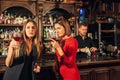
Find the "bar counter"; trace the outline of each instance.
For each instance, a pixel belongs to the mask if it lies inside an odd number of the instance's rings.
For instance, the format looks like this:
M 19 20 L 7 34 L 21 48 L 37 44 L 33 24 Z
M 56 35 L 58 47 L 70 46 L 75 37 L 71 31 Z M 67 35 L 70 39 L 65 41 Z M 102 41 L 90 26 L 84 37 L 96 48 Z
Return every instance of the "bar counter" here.
M 90 59 L 92 58 L 87 59 L 83 59 L 77 60 L 77 64 L 79 71 L 81 75 L 81 80 L 120 80 L 120 75 L 119 77 L 120 71 L 120 58 L 106 57 L 101 57 L 97 59 Z M 41 72 L 37 74 L 37 79 L 40 80 L 38 79 L 42 80 L 40 79 L 45 80 L 54 80 L 59 77 L 58 76 L 58 75 L 56 76 L 56 74 L 53 70 L 53 68 L 55 60 L 41 60 L 40 62 L 41 68 Z M 6 68 L 4 64 L 3 65 L 5 58 L 1 57 L 0 56 L 0 61 L 2 61 L 0 65 L 0 80 L 3 80 L 1 79 L 3 75 L 1 74 L 4 74 Z M 55 77 L 57 77 L 55 79 L 54 77 Z

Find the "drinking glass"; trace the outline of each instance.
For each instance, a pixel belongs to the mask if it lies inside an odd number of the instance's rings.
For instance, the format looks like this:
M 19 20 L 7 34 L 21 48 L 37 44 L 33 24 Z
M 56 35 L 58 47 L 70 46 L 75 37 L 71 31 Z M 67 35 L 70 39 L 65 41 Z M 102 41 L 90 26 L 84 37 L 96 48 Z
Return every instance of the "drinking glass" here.
M 52 41 L 52 39 L 58 42 L 59 42 L 59 38 L 55 30 L 53 28 L 49 33 L 49 40 Z M 55 48 L 53 47 L 51 47 L 50 51 L 51 49 L 51 52 L 55 53 Z
M 17 30 L 15 30 L 13 34 L 13 39 L 18 42 L 20 43 L 21 39 L 21 33 L 19 29 Z M 16 47 L 15 49 L 16 53 L 16 57 L 19 56 L 19 47 Z
M 55 30 L 52 30 L 49 34 L 50 41 L 53 41 L 50 39 L 54 39 L 55 41 L 59 41 L 59 39 L 58 35 Z
M 13 35 L 13 39 L 16 41 L 20 42 L 21 40 L 21 33 L 18 31 L 19 32 L 15 31 Z

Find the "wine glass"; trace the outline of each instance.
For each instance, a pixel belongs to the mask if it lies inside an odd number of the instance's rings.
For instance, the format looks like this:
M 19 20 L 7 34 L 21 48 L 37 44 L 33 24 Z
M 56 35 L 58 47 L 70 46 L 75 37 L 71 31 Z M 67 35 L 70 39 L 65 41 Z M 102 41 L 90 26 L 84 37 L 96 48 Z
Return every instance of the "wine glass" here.
M 53 40 L 58 41 L 58 36 L 55 30 L 54 30 L 54 28 L 51 28 L 49 29 L 49 39 L 51 43 Z M 51 50 L 51 52 L 55 53 L 55 48 L 54 47 L 51 47 L 50 51 Z M 54 39 L 52 40 L 52 39 Z M 52 45 L 51 46 L 52 46 Z
M 54 29 L 51 29 L 49 32 L 49 37 L 51 42 L 52 40 L 50 39 L 54 39 L 55 41 L 59 41 L 59 39 L 58 35 Z
M 13 34 L 13 39 L 18 42 L 20 43 L 21 39 L 21 33 L 19 29 L 17 30 L 15 30 Z M 16 57 L 19 56 L 19 47 L 14 48 L 16 49 Z
M 21 33 L 19 29 L 17 30 L 15 30 L 13 34 L 13 36 L 14 40 L 20 42 L 21 40 Z

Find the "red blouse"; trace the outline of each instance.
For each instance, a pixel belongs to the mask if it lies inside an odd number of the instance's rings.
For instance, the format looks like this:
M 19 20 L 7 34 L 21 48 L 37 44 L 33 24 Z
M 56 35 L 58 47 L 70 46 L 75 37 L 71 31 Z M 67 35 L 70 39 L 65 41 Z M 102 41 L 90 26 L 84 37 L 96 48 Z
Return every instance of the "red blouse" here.
M 61 41 L 63 52 L 64 50 L 64 54 L 61 58 L 60 55 L 59 56 L 58 51 L 56 51 L 57 58 L 60 65 L 59 67 L 60 73 L 63 79 L 64 80 L 80 80 L 80 76 L 76 63 L 76 56 L 78 45 L 77 40 L 75 38 L 71 37 L 69 38 L 65 39 L 67 40 Z

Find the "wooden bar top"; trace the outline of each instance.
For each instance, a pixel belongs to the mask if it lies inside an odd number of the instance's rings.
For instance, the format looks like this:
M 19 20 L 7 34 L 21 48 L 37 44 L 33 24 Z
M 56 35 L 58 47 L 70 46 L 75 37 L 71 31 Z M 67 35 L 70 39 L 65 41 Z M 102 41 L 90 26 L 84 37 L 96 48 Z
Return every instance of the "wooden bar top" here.
M 102 64 L 113 63 L 120 63 L 120 58 L 111 58 L 113 57 L 106 58 L 108 57 L 104 58 L 100 57 L 102 58 L 94 59 L 83 59 L 79 61 L 78 59 L 77 64 L 77 65 L 81 66 L 90 65 Z
M 77 60 L 77 66 L 80 67 L 86 66 L 91 67 L 89 66 L 93 67 L 102 66 L 106 66 L 104 65 L 109 66 L 107 65 L 111 66 L 111 64 L 117 65 L 115 64 L 120 65 L 120 58 L 116 58 L 108 57 L 110 58 L 106 57 L 106 58 L 101 57 L 97 59 L 92 59 L 88 58 L 90 59 L 85 59 Z M 42 68 L 47 68 L 52 67 L 55 61 L 56 60 L 43 60 L 39 62 L 41 63 L 40 64 Z M 6 67 L 2 62 L 0 65 L 0 73 L 5 71 Z M 4 58 L 0 57 L 0 61 L 3 60 L 6 60 Z M 4 62 L 5 61 L 3 61 L 3 62 Z

